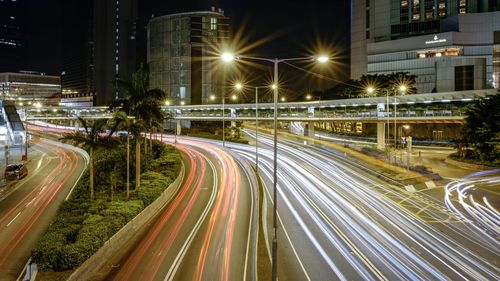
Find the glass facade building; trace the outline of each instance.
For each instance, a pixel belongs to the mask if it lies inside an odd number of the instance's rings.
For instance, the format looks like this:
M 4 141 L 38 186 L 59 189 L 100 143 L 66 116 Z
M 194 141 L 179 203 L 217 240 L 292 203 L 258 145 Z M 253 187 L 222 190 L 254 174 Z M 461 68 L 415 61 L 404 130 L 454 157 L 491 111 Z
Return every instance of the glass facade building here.
M 500 1 L 495 0 L 352 0 L 351 45 L 351 79 L 357 79 L 363 74 L 388 73 L 403 71 L 417 76 L 417 88 L 419 92 L 450 91 L 461 89 L 498 87 L 499 73 L 498 58 L 498 34 L 500 27 Z M 473 81 L 464 81 L 458 73 L 467 73 L 468 79 Z
M 44 105 L 48 104 L 55 105 L 59 104 L 61 97 L 61 82 L 59 76 L 54 76 L 26 73 L 0 73 L 0 99 L 14 101 L 19 105 L 32 105 L 38 102 Z
M 215 58 L 217 47 L 229 40 L 229 20 L 222 12 L 208 11 L 181 13 L 152 18 L 148 26 L 148 41 L 147 60 L 150 72 L 150 87 L 160 89 L 166 92 L 172 104 L 179 104 L 183 102 L 187 104 L 207 104 L 211 94 L 220 93 L 223 81 L 221 71 L 217 67 L 218 62 Z

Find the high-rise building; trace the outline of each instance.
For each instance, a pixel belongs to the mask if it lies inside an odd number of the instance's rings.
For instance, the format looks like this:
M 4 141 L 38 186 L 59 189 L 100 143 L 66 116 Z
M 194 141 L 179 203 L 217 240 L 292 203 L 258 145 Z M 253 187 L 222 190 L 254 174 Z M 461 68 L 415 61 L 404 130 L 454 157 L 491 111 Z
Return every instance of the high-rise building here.
M 0 3 L 0 71 L 17 71 L 25 69 L 27 65 L 27 42 L 26 38 L 27 28 L 27 0 L 22 0 L 12 1 L 2 0 Z
M 120 96 L 112 82 L 119 76 L 128 79 L 136 68 L 136 34 L 137 0 L 69 0 L 64 2 L 63 15 L 64 20 L 63 41 L 63 66 L 62 79 L 63 97 L 71 103 L 81 99 L 87 103 L 88 97 L 92 95 L 95 105 L 107 105 Z
M 175 103 L 196 104 L 207 104 L 211 94 L 221 93 L 222 79 L 221 71 L 216 67 L 217 61 L 213 59 L 215 55 L 217 47 L 229 40 L 229 18 L 225 17 L 222 9 L 217 12 L 213 8 L 213 11 L 188 12 L 162 16 L 151 19 L 148 26 L 148 45 L 147 60 L 150 71 L 150 87 L 161 89 L 166 92 L 170 100 Z
M 499 73 L 494 65 L 495 50 L 499 44 L 496 33 L 500 31 L 500 0 L 356 0 L 352 0 L 351 39 L 351 78 L 356 79 L 365 74 L 386 73 L 402 71 L 417 75 L 417 88 L 419 92 L 464 90 L 498 86 Z
M 94 51 L 93 28 L 93 5 L 92 1 L 82 0 L 67 0 L 62 2 L 63 8 L 63 15 L 62 19 L 63 23 L 62 38 L 62 71 L 61 76 L 62 92 L 63 98 L 75 101 L 82 99 L 87 100 L 93 97 L 95 91 L 94 80 Z
M 95 97 L 97 105 L 106 105 L 119 98 L 119 94 L 112 82 L 117 76 L 129 78 L 136 69 L 136 31 L 137 9 L 137 0 L 94 0 L 94 68 Z

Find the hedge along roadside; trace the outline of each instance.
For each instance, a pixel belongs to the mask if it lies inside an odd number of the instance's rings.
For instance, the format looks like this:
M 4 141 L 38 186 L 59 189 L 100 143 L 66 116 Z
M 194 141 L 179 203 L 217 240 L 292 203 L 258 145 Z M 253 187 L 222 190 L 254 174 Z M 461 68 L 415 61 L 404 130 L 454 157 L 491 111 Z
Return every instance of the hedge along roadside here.
M 135 241 L 139 238 L 135 233 L 146 225 L 171 201 L 181 185 L 183 179 L 185 174 L 185 165 L 182 161 L 181 171 L 173 183 L 171 183 L 161 195 L 152 203 L 130 221 L 120 230 L 107 241 L 104 244 L 100 249 L 72 273 L 68 280 L 89 280 L 98 274 L 101 275 L 106 275 L 110 273 L 113 265 L 110 261 L 115 260 L 121 260 L 127 252 L 124 249 L 125 245 L 133 245 Z M 116 255 L 119 251 L 122 255 Z

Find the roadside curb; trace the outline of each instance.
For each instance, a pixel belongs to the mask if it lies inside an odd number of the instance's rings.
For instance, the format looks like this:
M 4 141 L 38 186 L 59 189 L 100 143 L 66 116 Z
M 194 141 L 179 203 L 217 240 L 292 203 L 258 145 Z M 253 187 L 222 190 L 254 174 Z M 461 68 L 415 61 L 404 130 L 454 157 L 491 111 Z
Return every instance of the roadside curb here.
M 487 170 L 496 169 L 496 167 L 469 163 L 456 160 L 453 159 L 449 157 L 446 157 L 444 160 L 445 163 L 449 164 L 463 168 L 473 170 Z

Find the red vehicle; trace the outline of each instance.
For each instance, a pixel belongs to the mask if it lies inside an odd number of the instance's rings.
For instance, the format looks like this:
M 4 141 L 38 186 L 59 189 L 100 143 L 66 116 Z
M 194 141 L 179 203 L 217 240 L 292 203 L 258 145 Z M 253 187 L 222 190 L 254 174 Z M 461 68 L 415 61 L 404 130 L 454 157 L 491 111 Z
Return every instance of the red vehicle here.
M 7 166 L 5 170 L 5 179 L 9 180 L 14 179 L 20 179 L 28 175 L 28 171 L 25 165 L 23 164 L 11 164 Z

